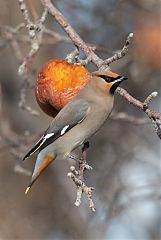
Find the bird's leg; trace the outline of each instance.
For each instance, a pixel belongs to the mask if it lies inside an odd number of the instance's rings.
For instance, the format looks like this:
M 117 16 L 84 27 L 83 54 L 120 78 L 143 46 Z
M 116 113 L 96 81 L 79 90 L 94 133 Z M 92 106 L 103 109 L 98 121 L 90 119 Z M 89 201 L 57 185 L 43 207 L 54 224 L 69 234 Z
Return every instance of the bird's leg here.
M 70 154 L 66 155 L 66 157 L 70 157 L 69 158 L 74 160 L 78 162 L 79 162 L 79 164 L 83 165 L 85 169 L 90 170 L 94 169 L 89 165 L 87 164 L 86 159 L 86 149 L 89 148 L 89 142 L 86 142 L 83 147 L 82 150 L 82 158 L 81 159 L 76 156 L 74 156 Z
M 79 158 L 70 154 L 66 156 L 69 157 L 69 158 L 79 162 L 80 163 L 82 163 L 82 160 Z
M 88 141 L 84 143 L 82 150 L 82 161 L 79 163 L 85 166 L 84 167 L 85 169 L 89 169 L 89 170 L 93 168 L 89 166 L 86 161 L 87 157 L 87 150 L 90 146 Z
M 92 170 L 92 167 L 85 162 L 87 161 L 84 161 L 81 159 L 77 157 L 70 154 L 66 155 L 66 157 L 70 157 L 69 158 L 74 160 L 78 162 L 80 163 L 78 164 L 84 164 L 84 167 L 89 170 Z
M 81 180 L 83 181 L 83 174 L 86 169 L 91 169 L 93 168 L 89 166 L 86 161 L 87 157 L 87 150 L 89 147 L 89 142 L 88 141 L 84 143 L 82 150 L 82 160 L 83 161 L 79 162 L 79 171 Z
M 84 143 L 82 150 L 82 161 L 86 163 L 87 152 L 86 151 L 89 147 L 90 146 L 88 141 Z

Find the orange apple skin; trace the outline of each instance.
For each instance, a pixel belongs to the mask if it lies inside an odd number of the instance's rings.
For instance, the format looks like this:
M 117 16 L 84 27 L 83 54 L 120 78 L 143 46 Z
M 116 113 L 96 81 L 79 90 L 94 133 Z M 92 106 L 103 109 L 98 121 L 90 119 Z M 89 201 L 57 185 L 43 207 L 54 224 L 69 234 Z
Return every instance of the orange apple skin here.
M 86 68 L 80 65 L 74 64 L 69 63 L 64 60 L 50 60 L 43 66 L 38 75 L 35 88 L 35 93 L 37 101 L 41 109 L 46 113 L 51 116 L 55 116 L 59 110 L 63 108 L 82 88 L 84 88 L 91 78 L 90 74 Z

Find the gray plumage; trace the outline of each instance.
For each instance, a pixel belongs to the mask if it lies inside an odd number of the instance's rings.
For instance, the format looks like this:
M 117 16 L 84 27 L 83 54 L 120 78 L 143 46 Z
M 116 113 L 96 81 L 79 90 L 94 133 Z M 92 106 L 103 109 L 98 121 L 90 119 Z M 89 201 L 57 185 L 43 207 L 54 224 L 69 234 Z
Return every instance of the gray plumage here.
M 28 157 L 38 150 L 40 151 L 36 163 L 32 179 L 31 185 L 46 167 L 52 160 L 44 162 L 45 154 L 49 154 L 54 160 L 57 156 L 61 156 L 65 157 L 69 155 L 71 151 L 78 147 L 88 140 L 92 135 L 98 131 L 108 117 L 112 110 L 113 106 L 114 96 L 110 92 L 111 87 L 115 90 L 110 76 L 110 81 L 105 81 L 103 77 L 99 77 L 99 73 L 95 73 L 93 77 L 85 87 L 61 110 L 52 122 L 42 137 L 34 147 L 30 151 L 25 157 L 24 159 Z M 117 78 L 113 78 L 113 82 L 117 83 L 117 87 L 121 77 L 117 75 Z M 122 80 L 120 82 L 124 80 L 122 76 Z M 103 73 L 100 74 L 103 76 Z

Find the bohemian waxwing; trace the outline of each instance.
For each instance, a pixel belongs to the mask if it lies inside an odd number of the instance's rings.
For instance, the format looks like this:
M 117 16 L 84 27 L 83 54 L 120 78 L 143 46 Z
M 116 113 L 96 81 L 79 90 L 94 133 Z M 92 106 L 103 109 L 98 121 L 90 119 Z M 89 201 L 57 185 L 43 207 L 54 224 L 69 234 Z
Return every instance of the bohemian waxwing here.
M 84 88 L 59 112 L 48 128 L 40 139 L 30 151 L 25 155 L 24 160 L 36 152 L 39 151 L 36 162 L 34 171 L 32 176 L 32 180 L 26 189 L 26 193 L 29 191 L 31 186 L 39 176 L 51 162 L 55 160 L 57 156 L 67 157 L 71 157 L 71 152 L 82 145 L 94 134 L 98 131 L 110 114 L 112 110 L 113 106 L 114 98 L 114 92 L 121 82 L 127 79 L 127 77 L 118 75 L 118 74 L 111 72 L 101 72 L 97 71 L 97 72 L 92 73 L 92 78 Z

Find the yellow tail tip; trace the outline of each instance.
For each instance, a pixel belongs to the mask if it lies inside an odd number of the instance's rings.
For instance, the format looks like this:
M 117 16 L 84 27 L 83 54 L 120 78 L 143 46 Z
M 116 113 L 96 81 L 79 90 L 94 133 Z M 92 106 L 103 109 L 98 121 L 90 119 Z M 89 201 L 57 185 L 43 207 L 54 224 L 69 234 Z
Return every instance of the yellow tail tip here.
M 25 195 L 26 194 L 30 191 L 30 188 L 32 187 L 28 186 L 25 191 Z

